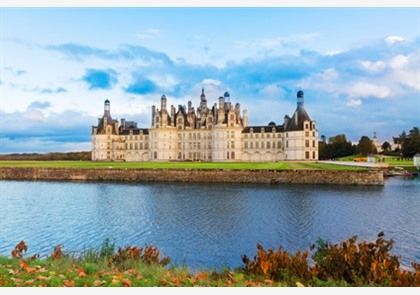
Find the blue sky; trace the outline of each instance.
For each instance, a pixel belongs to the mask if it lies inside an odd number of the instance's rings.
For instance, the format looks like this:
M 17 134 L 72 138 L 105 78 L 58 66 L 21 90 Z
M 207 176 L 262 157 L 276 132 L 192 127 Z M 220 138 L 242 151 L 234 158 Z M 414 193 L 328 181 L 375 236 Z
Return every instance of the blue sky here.
M 371 137 L 376 130 L 379 141 L 390 141 L 393 137 L 420 125 L 420 7 L 366 8 L 289 8 L 285 7 L 269 8 L 144 8 L 20 8 L 0 8 L 0 95 L 1 153 L 71 151 L 90 150 L 90 137 L 91 127 L 103 113 L 103 101 L 110 99 L 112 117 L 137 121 L 141 127 L 150 127 L 151 105 L 159 105 L 162 93 L 168 97 L 168 105 L 186 105 L 189 100 L 197 107 L 203 86 L 210 106 L 228 89 L 232 100 L 248 110 L 250 125 L 267 124 L 270 120 L 282 125 L 284 115 L 293 113 L 296 106 L 296 93 L 300 86 L 305 93 L 305 106 L 311 118 L 317 121 L 320 135 L 328 137 L 344 133 L 350 141 L 356 142 L 364 135 Z

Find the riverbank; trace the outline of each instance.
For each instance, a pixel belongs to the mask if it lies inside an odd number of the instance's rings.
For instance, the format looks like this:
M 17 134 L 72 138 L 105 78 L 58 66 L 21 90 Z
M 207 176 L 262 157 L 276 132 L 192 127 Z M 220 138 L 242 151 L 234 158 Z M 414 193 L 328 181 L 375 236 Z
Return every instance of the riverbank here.
M 152 169 L 116 168 L 53 168 L 49 167 L 45 168 L 35 167 L 0 167 L 0 180 L 42 180 L 65 181 L 105 181 L 128 182 L 192 182 L 215 183 L 260 183 L 283 184 L 324 184 L 347 185 L 384 185 L 384 181 L 383 172 L 379 170 L 309 170 L 304 169 L 294 170 L 267 170 L 239 169 L 235 170 L 223 169 Z
M 375 242 L 357 242 L 357 236 L 337 244 L 332 244 L 321 240 L 311 246 L 311 253 L 314 263 L 308 262 L 309 250 L 299 251 L 294 254 L 284 251 L 280 246 L 276 252 L 271 249 L 265 250 L 262 245 L 257 244 L 258 252 L 252 259 L 242 255 L 243 265 L 232 270 L 226 269 L 220 272 L 210 269 L 203 269 L 196 273 L 191 273 L 187 267 L 168 266 L 171 257 L 161 257 L 159 249 L 150 245 L 140 248 L 133 246 L 119 247 L 117 252 L 115 245 L 105 240 L 100 249 L 89 249 L 77 256 L 64 252 L 62 244 L 55 246 L 52 254 L 42 259 L 36 254 L 31 257 L 25 257 L 28 247 L 24 241 L 17 244 L 12 252 L 12 258 L 0 256 L 0 286 L 11 287 L 291 287 L 295 286 L 302 287 L 420 287 L 419 264 L 412 263 L 413 270 L 404 270 L 400 268 L 398 257 L 389 253 L 394 240 L 384 240 L 382 231 Z

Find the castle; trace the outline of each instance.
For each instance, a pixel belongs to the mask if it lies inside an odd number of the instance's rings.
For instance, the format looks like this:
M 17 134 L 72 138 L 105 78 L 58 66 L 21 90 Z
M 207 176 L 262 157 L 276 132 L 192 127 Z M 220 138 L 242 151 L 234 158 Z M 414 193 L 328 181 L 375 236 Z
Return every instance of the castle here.
M 292 117 L 284 116 L 284 121 L 281 126 L 272 121 L 264 126 L 249 126 L 247 110 L 243 110 L 242 115 L 240 103 L 233 105 L 230 101 L 230 95 L 228 91 L 212 106 L 208 106 L 203 88 L 199 106 L 196 111 L 190 100 L 187 107 L 179 105 L 177 109 L 172 105 L 168 110 L 166 95 L 161 96 L 161 109 L 152 106 L 151 121 L 151 128 L 139 128 L 136 122 L 123 119 L 120 122 L 111 118 L 109 99 L 104 102 L 104 115 L 98 119 L 98 126 L 92 126 L 92 160 L 97 161 L 192 161 L 215 162 L 270 162 L 296 160 L 303 161 L 313 161 L 318 160 L 318 132 L 316 128 L 316 122 L 310 119 L 304 107 L 304 93 L 300 89 L 297 93 L 297 107 Z

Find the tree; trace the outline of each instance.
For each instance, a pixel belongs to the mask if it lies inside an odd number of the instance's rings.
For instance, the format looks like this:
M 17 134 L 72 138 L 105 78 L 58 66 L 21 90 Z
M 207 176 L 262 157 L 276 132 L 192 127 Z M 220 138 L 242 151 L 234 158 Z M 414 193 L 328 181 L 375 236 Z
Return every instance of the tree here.
M 420 132 L 418 127 L 413 127 L 412 131 L 411 129 L 408 135 L 404 132 L 400 136 L 402 140 L 402 156 L 405 157 L 413 157 L 415 154 L 420 153 Z
M 341 134 L 329 138 L 328 143 L 325 142 L 325 136 L 321 137 L 322 141 L 319 144 L 319 159 L 329 159 L 342 157 L 354 154 L 354 150 L 350 141 L 347 141 L 345 134 Z
M 372 141 L 368 136 L 362 136 L 361 139 L 360 139 L 356 149 L 358 154 L 360 154 L 366 156 L 374 152 L 374 147 Z
M 385 141 L 382 145 L 382 147 L 381 145 L 383 151 L 385 152 L 391 150 L 391 146 L 389 142 Z

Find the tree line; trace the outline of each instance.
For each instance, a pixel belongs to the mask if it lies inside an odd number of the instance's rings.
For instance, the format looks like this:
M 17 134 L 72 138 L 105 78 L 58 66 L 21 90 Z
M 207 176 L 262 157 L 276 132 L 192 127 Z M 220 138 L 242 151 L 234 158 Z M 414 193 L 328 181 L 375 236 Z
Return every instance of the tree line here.
M 379 154 L 371 139 L 367 136 L 362 136 L 357 144 L 352 144 L 352 142 L 348 141 L 345 134 L 341 134 L 329 138 L 327 142 L 325 135 L 322 135 L 319 144 L 319 160 L 332 159 L 354 155 L 359 155 L 366 156 L 370 154 Z M 420 133 L 418 127 L 413 127 L 408 134 L 404 131 L 400 134 L 399 139 L 401 143 L 401 148 L 391 149 L 391 144 L 386 141 L 381 145 L 383 155 L 399 156 L 405 158 L 411 158 L 416 154 L 420 153 Z
M 91 160 L 91 151 L 82 151 L 80 152 L 62 152 L 64 153 L 57 152 L 53 152 L 44 154 L 36 153 L 17 153 L 2 155 L 0 155 L 0 160 L 74 160 L 78 160 L 87 161 Z

